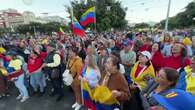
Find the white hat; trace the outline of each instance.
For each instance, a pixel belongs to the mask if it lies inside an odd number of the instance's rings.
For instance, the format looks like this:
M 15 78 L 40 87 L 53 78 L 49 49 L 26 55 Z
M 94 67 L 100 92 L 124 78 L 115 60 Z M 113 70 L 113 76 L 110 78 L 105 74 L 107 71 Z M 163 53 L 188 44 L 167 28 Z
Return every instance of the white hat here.
M 142 51 L 141 54 L 145 56 L 149 59 L 151 59 L 151 55 L 150 52 L 146 51 Z

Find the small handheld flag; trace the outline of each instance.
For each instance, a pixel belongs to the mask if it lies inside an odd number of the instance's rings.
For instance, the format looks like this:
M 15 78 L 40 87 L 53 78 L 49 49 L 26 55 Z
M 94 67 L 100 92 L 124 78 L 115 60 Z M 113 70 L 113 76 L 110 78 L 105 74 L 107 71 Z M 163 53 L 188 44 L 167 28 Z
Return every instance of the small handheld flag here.
M 64 30 L 60 27 L 60 32 L 63 34 L 65 34 Z

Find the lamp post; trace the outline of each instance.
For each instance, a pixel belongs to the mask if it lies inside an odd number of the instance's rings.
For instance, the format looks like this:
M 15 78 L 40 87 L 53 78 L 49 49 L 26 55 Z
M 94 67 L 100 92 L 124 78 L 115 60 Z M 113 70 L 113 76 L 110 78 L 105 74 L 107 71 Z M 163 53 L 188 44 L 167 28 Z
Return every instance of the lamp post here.
M 169 19 L 170 8 L 171 4 L 171 0 L 169 0 L 168 9 L 167 10 L 167 14 L 165 26 L 165 31 L 168 31 L 168 27 Z

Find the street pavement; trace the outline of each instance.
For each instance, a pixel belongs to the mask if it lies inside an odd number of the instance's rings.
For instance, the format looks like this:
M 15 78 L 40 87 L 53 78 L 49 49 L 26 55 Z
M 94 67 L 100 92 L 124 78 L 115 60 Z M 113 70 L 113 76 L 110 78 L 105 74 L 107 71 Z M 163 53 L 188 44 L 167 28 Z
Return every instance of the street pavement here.
M 41 97 L 38 95 L 31 95 L 29 99 L 26 101 L 22 103 L 20 101 L 16 100 L 17 95 L 19 94 L 16 88 L 12 85 L 13 86 L 9 89 L 11 96 L 7 97 L 5 97 L 2 99 L 0 99 L 0 110 L 75 110 L 71 108 L 71 107 L 74 102 L 74 95 L 71 90 L 67 87 L 64 88 L 64 92 L 65 96 L 64 97 L 61 101 L 57 102 L 56 101 L 57 96 L 52 97 L 50 96 L 49 95 L 51 89 L 50 87 L 46 88 L 46 93 Z M 84 110 L 83 108 L 80 110 Z

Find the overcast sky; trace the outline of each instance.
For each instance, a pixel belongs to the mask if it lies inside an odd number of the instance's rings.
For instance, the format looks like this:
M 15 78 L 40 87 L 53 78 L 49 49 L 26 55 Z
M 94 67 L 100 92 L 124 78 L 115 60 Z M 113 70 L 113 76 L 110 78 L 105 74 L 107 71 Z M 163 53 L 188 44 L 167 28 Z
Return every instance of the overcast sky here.
M 151 21 L 158 22 L 166 18 L 167 9 L 169 0 L 119 0 L 121 1 L 123 6 L 128 8 L 127 13 L 126 19 L 130 22 L 134 23 L 143 22 L 147 22 Z M 64 5 L 70 5 L 69 0 L 0 0 L 0 10 L 10 8 L 16 9 L 20 12 L 27 11 L 31 11 L 35 13 L 37 17 L 42 15 L 42 13 L 48 13 L 48 15 L 58 15 L 64 18 L 67 18 L 68 15 L 67 14 L 65 11 Z M 190 2 L 194 0 L 170 0 L 172 1 L 171 5 L 170 16 L 173 16 L 182 11 L 185 6 Z

